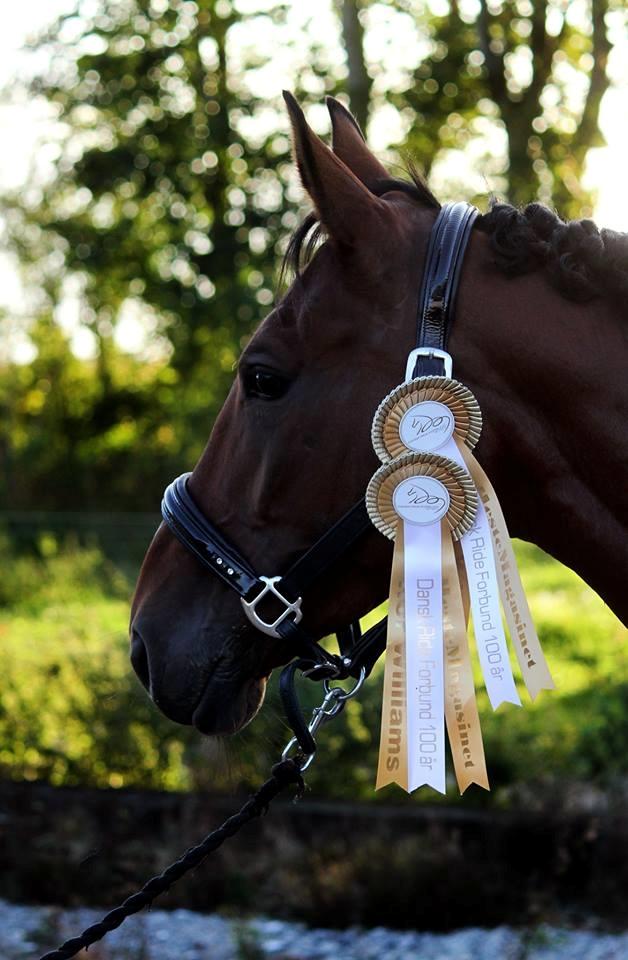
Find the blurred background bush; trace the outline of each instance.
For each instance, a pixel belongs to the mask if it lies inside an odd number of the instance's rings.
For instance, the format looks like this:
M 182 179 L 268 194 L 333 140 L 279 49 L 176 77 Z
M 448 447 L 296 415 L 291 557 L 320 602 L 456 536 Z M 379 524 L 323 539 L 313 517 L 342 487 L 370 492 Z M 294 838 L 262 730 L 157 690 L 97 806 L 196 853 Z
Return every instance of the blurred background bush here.
M 313 5 L 252 0 L 88 0 L 63 5 L 63 16 L 28 42 L 4 100 L 13 111 L 40 111 L 18 188 L 4 190 L 0 205 L 4 242 L 2 270 L 21 278 L 20 297 L 0 313 L 0 556 L 0 776 L 103 787 L 205 788 L 230 790 L 257 781 L 287 736 L 273 688 L 261 718 L 231 742 L 209 744 L 157 714 L 129 669 L 126 637 L 129 599 L 141 556 L 157 523 L 157 506 L 166 481 L 196 461 L 225 395 L 241 347 L 274 300 L 281 258 L 304 201 L 290 160 L 288 129 L 279 94 L 283 85 L 295 90 L 316 130 L 327 133 L 324 94 L 339 95 L 351 106 L 379 153 L 397 173 L 406 154 L 417 160 L 442 200 L 461 195 L 485 207 L 490 192 L 523 203 L 539 197 L 571 217 L 592 215 L 598 186 L 586 164 L 590 149 L 602 147 L 602 111 L 625 82 L 628 57 L 625 8 L 618 2 L 341 0 Z M 464 803 L 508 805 L 519 798 L 524 785 L 572 778 L 603 783 L 628 772 L 626 632 L 578 578 L 530 546 L 519 545 L 523 575 L 559 690 L 531 705 L 491 712 L 482 697 L 482 719 L 494 793 L 471 792 Z M 400 793 L 372 794 L 379 729 L 381 669 L 338 723 L 324 733 L 324 757 L 308 778 L 317 796 L 404 802 Z

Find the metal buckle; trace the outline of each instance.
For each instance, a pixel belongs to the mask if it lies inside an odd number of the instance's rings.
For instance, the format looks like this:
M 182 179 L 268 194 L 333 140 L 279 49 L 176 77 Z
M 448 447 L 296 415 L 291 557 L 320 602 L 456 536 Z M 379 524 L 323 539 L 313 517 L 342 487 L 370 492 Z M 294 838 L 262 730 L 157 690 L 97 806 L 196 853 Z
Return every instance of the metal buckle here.
M 253 625 L 262 632 L 272 637 L 279 638 L 280 636 L 276 629 L 290 614 L 294 614 L 294 624 L 300 623 L 302 617 L 301 604 L 303 599 L 299 596 L 293 603 L 280 593 L 275 584 L 281 580 L 280 576 L 270 577 L 260 576 L 259 580 L 265 584 L 258 594 L 251 601 L 247 601 L 242 597 L 241 602 L 247 616 Z M 259 603 L 269 592 L 284 604 L 285 608 L 273 622 L 264 621 L 257 613 L 256 608 Z
M 451 355 L 445 351 L 438 348 L 426 347 L 420 347 L 412 350 L 408 356 L 405 377 L 406 382 L 413 379 L 413 373 L 418 357 L 426 357 L 430 359 L 439 359 L 443 361 L 445 373 L 445 377 L 451 379 L 453 365 Z

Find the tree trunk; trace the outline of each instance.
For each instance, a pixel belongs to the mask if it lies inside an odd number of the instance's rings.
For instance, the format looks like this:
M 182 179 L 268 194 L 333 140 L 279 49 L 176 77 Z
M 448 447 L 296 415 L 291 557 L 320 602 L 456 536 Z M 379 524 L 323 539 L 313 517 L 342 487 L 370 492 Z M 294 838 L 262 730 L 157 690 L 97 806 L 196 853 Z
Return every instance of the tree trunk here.
M 508 199 L 516 205 L 523 205 L 536 199 L 538 182 L 530 170 L 529 141 L 534 132 L 532 122 L 541 112 L 540 97 L 551 78 L 554 55 L 559 48 L 567 25 L 565 21 L 559 35 L 549 35 L 546 30 L 547 0 L 538 0 L 534 7 L 530 44 L 533 70 L 531 83 L 518 101 L 511 98 L 506 84 L 504 51 L 496 54 L 490 47 L 490 24 L 498 18 L 489 12 L 486 0 L 481 0 L 478 22 L 479 43 L 485 57 L 488 84 L 491 96 L 498 106 L 507 131 L 509 167 Z M 602 97 L 609 85 L 606 69 L 610 45 L 606 32 L 605 15 L 608 10 L 608 0 L 591 0 L 591 16 L 592 30 L 591 51 L 593 58 L 589 89 L 578 129 L 568 141 L 554 148 L 554 154 L 547 162 L 554 173 L 561 167 L 557 150 L 564 152 L 563 169 L 566 159 L 573 184 L 580 180 L 589 147 L 599 144 L 599 110 Z M 573 198 L 571 188 L 559 180 L 554 184 L 553 200 L 560 207 L 567 207 Z
M 362 6 L 361 0 L 340 0 L 339 9 L 342 25 L 342 37 L 347 57 L 348 71 L 347 85 L 351 109 L 363 131 L 366 130 L 369 115 L 370 103 L 370 94 L 372 82 L 366 68 L 363 45 L 364 29 L 359 18 L 359 12 Z

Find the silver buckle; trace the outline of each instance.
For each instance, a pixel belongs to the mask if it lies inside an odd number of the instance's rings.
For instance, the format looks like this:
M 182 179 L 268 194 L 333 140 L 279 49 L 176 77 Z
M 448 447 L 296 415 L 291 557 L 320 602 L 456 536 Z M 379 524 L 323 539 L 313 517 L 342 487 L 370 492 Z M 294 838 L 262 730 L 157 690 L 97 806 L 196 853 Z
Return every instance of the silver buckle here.
M 294 614 L 294 624 L 300 623 L 302 617 L 301 604 L 303 599 L 299 597 L 292 603 L 277 590 L 275 584 L 283 578 L 279 576 L 271 577 L 260 576 L 259 578 L 264 584 L 258 595 L 248 602 L 242 597 L 241 602 L 248 619 L 260 631 L 272 637 L 279 638 L 280 636 L 276 629 L 290 614 Z M 273 622 L 264 621 L 257 613 L 256 608 L 259 602 L 269 593 L 276 597 L 284 604 L 285 608 Z
M 437 348 L 425 347 L 419 347 L 411 351 L 407 361 L 405 378 L 406 382 L 411 380 L 418 356 L 419 357 L 435 358 L 440 359 L 444 362 L 445 373 L 445 377 L 451 379 L 452 375 L 452 359 L 450 354 L 443 350 Z

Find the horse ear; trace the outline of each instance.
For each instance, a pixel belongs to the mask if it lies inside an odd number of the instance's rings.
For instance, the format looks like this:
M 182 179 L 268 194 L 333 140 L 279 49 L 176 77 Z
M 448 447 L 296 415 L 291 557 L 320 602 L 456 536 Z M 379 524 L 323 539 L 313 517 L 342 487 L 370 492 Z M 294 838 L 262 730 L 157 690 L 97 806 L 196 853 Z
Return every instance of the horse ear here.
M 341 159 L 311 130 L 299 105 L 291 93 L 284 91 L 283 95 L 289 112 L 293 136 L 294 153 L 302 182 L 314 204 L 318 215 L 332 239 L 344 246 L 351 247 L 368 231 L 369 224 L 382 228 L 388 210 L 385 202 L 375 197 Z
M 378 181 L 390 179 L 390 174 L 377 159 L 366 144 L 364 136 L 357 121 L 349 111 L 335 98 L 328 96 L 326 102 L 332 122 L 333 138 L 332 143 L 334 152 L 367 187 L 372 189 Z

